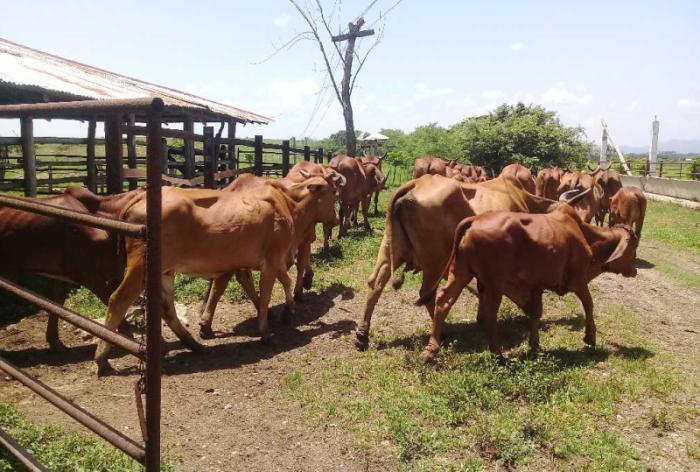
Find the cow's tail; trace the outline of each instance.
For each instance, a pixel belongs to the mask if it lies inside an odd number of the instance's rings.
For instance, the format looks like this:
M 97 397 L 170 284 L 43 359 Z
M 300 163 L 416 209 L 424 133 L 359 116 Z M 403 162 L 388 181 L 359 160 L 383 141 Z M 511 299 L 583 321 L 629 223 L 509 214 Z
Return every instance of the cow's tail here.
M 415 306 L 423 306 L 435 298 L 440 282 L 447 276 L 448 272 L 456 257 L 460 242 L 466 233 L 470 228 L 476 216 L 471 216 L 462 220 L 456 227 L 450 255 L 444 268 L 440 276 L 436 281 L 435 285 L 426 293 L 420 297 L 415 302 Z
M 415 187 L 415 181 L 412 180 L 404 184 L 395 191 L 387 206 L 385 235 L 384 233 L 385 242 L 384 249 L 387 253 L 390 265 L 390 272 L 392 275 L 397 268 L 398 253 L 405 255 L 410 252 L 410 241 L 404 227 L 399 214 L 402 199 Z M 393 288 L 400 288 L 404 279 L 396 277 L 392 283 Z M 373 273 L 368 282 L 372 287 L 373 283 L 377 273 Z

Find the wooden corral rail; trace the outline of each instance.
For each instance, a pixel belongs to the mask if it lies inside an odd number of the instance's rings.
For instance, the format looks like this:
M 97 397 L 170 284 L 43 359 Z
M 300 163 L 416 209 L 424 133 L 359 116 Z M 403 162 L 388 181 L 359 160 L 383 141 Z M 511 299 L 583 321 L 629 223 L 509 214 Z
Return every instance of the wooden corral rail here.
M 4 157 L 0 164 L 0 190 L 24 190 L 26 196 L 33 196 L 39 193 L 50 194 L 61 190 L 66 185 L 83 185 L 96 193 L 112 193 L 113 188 L 124 189 L 124 181 L 128 182 L 128 189 L 136 188 L 138 181 L 145 178 L 144 166 L 146 161 L 143 157 L 146 141 L 134 139 L 145 132 L 145 127 L 129 123 L 124 124 L 119 128 L 125 139 L 126 152 L 105 148 L 105 154 L 119 154 L 119 166 L 115 166 L 115 158 L 96 155 L 96 146 L 106 146 L 108 140 L 94 138 L 94 125 L 89 123 L 88 138 L 39 137 L 29 141 L 14 137 L 0 137 L 0 156 Z M 242 173 L 253 173 L 257 175 L 285 175 L 298 159 L 320 163 L 330 161 L 332 154 L 320 148 L 292 148 L 288 139 L 280 143 L 266 143 L 259 134 L 254 140 L 214 135 L 212 127 L 205 127 L 202 135 L 189 130 L 163 129 L 163 138 L 182 139 L 183 146 L 169 146 L 164 141 L 162 160 L 164 179 L 175 185 L 217 187 Z M 75 146 L 85 146 L 85 153 L 75 150 Z M 40 146 L 51 146 L 56 149 L 41 150 Z M 10 152 L 11 147 L 15 147 L 15 153 Z

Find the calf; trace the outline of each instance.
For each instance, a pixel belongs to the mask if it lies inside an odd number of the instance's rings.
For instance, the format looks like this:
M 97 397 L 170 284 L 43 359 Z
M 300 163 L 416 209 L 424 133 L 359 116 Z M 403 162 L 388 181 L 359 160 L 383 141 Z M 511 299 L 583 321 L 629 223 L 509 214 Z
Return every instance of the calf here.
M 558 198 L 557 191 L 561 182 L 562 177 L 566 174 L 567 170 L 556 167 L 549 167 L 543 169 L 538 172 L 535 184 L 535 194 L 538 196 L 555 200 Z
M 337 220 L 334 206 L 336 193 L 333 185 L 324 177 L 313 177 L 287 188 L 276 182 L 266 182 L 262 187 L 240 192 L 226 192 L 204 189 L 163 188 L 162 228 L 163 317 L 175 334 L 191 349 L 198 350 L 203 348 L 180 323 L 175 313 L 174 300 L 174 273 L 183 273 L 211 279 L 243 269 L 260 271 L 258 329 L 264 340 L 268 336 L 268 308 L 275 279 L 281 280 L 285 294 L 285 309 L 291 312 L 294 305 L 290 279 L 287 273 L 289 255 L 307 234 L 294 228 L 304 228 L 316 221 L 333 224 Z M 145 271 L 145 242 L 126 237 L 126 268 L 124 278 L 109 300 L 106 326 L 114 327 L 119 325 L 127 309 L 141 293 Z M 146 219 L 146 198 L 137 198 L 122 214 L 124 221 L 143 224 Z M 111 370 L 107 358 L 111 345 L 101 340 L 95 354 L 98 376 Z
M 641 190 L 636 187 L 624 187 L 617 191 L 610 201 L 610 209 L 609 226 L 612 227 L 618 224 L 625 224 L 634 228 L 637 239 L 641 238 L 641 234 L 646 210 L 646 198 Z
M 414 164 L 412 179 L 416 179 L 424 175 L 438 175 L 447 176 L 448 170 L 456 166 L 456 160 L 444 160 L 441 158 L 433 156 L 425 156 L 417 159 Z
M 557 190 L 557 194 L 561 195 L 572 190 L 587 191 L 586 196 L 578 201 L 575 205 L 575 209 L 584 222 L 589 223 L 600 212 L 601 201 L 604 197 L 603 187 L 596 182 L 594 177 L 584 172 L 576 171 L 564 174 L 561 179 L 560 184 Z
M 369 163 L 377 167 L 382 175 L 384 175 L 382 167 L 382 162 L 385 156 L 380 157 L 378 156 L 364 156 L 359 158 L 362 165 L 366 167 Z M 376 189 L 374 193 L 374 212 L 375 216 L 378 215 L 378 200 L 380 191 L 384 188 L 384 183 L 383 183 L 380 188 Z M 384 178 L 384 182 L 387 180 Z
M 595 346 L 596 330 L 593 315 L 593 303 L 588 287 L 589 282 L 603 272 L 617 273 L 627 277 L 637 275 L 634 266 L 637 238 L 628 226 L 622 225 L 604 229 L 583 222 L 573 209 L 562 203 L 557 209 L 547 214 L 529 214 L 510 212 L 492 212 L 464 219 L 456 228 L 451 256 L 445 270 L 447 274 L 447 284 L 437 295 L 430 340 L 422 355 L 425 361 L 433 360 L 439 348 L 444 320 L 462 291 L 473 278 L 477 279 L 479 304 L 477 321 L 485 331 L 491 352 L 502 358 L 500 345 L 496 331 L 496 316 L 504 294 L 529 315 L 531 321 L 530 346 L 534 353 L 539 347 L 538 327 L 542 312 L 542 295 L 544 290 L 552 290 L 561 295 L 572 291 L 582 302 L 586 318 L 584 342 Z M 419 300 L 419 304 L 427 302 L 435 291 Z
M 52 217 L 0 206 L 0 274 L 11 277 L 26 274 L 39 274 L 52 280 L 50 298 L 59 305 L 64 303 L 70 291 L 76 286 L 85 286 L 107 305 L 110 296 L 118 285 L 123 273 L 124 261 L 119 255 L 117 235 L 103 230 Z M 98 196 L 83 188 L 70 186 L 64 193 L 46 198 L 31 200 L 98 216 L 117 218 L 122 208 L 143 191 L 139 190 L 105 197 Z M 47 343 L 51 349 L 64 349 L 58 334 L 58 317 L 49 313 L 46 335 Z
M 591 171 L 589 175 L 593 176 L 595 182 L 599 185 L 602 190 L 598 211 L 595 216 L 596 224 L 602 226 L 604 222 L 605 216 L 608 212 L 610 207 L 610 201 L 614 196 L 622 187 L 621 177 L 619 173 L 614 170 L 610 169 L 611 163 L 610 163 L 605 167 L 599 167 Z
M 333 170 L 345 177 L 346 183 L 340 190 L 339 195 L 340 205 L 339 218 L 340 224 L 338 237 L 341 238 L 345 235 L 351 223 L 353 210 L 359 207 L 367 193 L 367 176 L 364 168 L 358 159 L 343 155 L 339 155 L 332 158 L 329 165 Z M 368 219 L 367 208 L 363 208 L 363 223 L 366 230 L 371 232 L 371 228 Z

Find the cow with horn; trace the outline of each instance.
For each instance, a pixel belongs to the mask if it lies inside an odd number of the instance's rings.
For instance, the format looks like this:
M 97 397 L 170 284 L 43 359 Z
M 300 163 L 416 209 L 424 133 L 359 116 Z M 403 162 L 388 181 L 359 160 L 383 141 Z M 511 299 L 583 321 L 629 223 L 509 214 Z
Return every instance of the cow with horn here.
M 602 226 L 604 222 L 605 216 L 610 211 L 610 201 L 622 187 L 621 177 L 619 173 L 611 168 L 612 163 L 610 162 L 605 166 L 599 166 L 593 170 L 588 163 L 589 174 L 594 177 L 594 181 L 603 189 L 595 219 L 597 225 Z

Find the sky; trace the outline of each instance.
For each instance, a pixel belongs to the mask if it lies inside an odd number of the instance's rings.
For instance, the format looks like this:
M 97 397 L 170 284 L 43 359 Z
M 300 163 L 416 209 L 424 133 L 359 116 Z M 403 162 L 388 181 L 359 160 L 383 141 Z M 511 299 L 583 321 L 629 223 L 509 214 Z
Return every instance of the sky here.
M 660 140 L 700 139 L 700 1 L 485 1 L 405 0 L 380 21 L 377 16 L 394 4 L 395 0 L 379 0 L 366 16 L 368 25 L 383 29 L 382 39 L 370 55 L 358 79 L 353 98 L 356 129 L 372 131 L 390 127 L 411 131 L 417 126 L 433 122 L 446 126 L 489 111 L 502 102 L 540 104 L 559 113 L 564 124 L 584 127 L 589 140 L 600 141 L 600 118 L 605 118 L 618 144 L 649 146 L 652 119 L 656 114 L 661 122 Z M 274 118 L 272 125 L 247 125 L 237 134 L 245 136 L 260 134 L 274 138 L 324 137 L 344 127 L 341 110 L 330 89 L 323 90 L 326 72 L 316 43 L 304 40 L 269 57 L 296 34 L 305 30 L 303 20 L 288 0 L 171 1 L 2 1 L 1 37 L 34 48 L 119 73 L 215 99 Z M 334 33 L 356 18 L 371 0 L 345 0 L 332 22 Z M 36 124 L 37 134 L 57 134 L 62 125 Z M 0 134 L 11 134 L 15 123 L 0 122 Z M 375 42 L 373 38 L 358 39 L 361 52 Z M 334 0 L 321 0 L 329 12 Z

